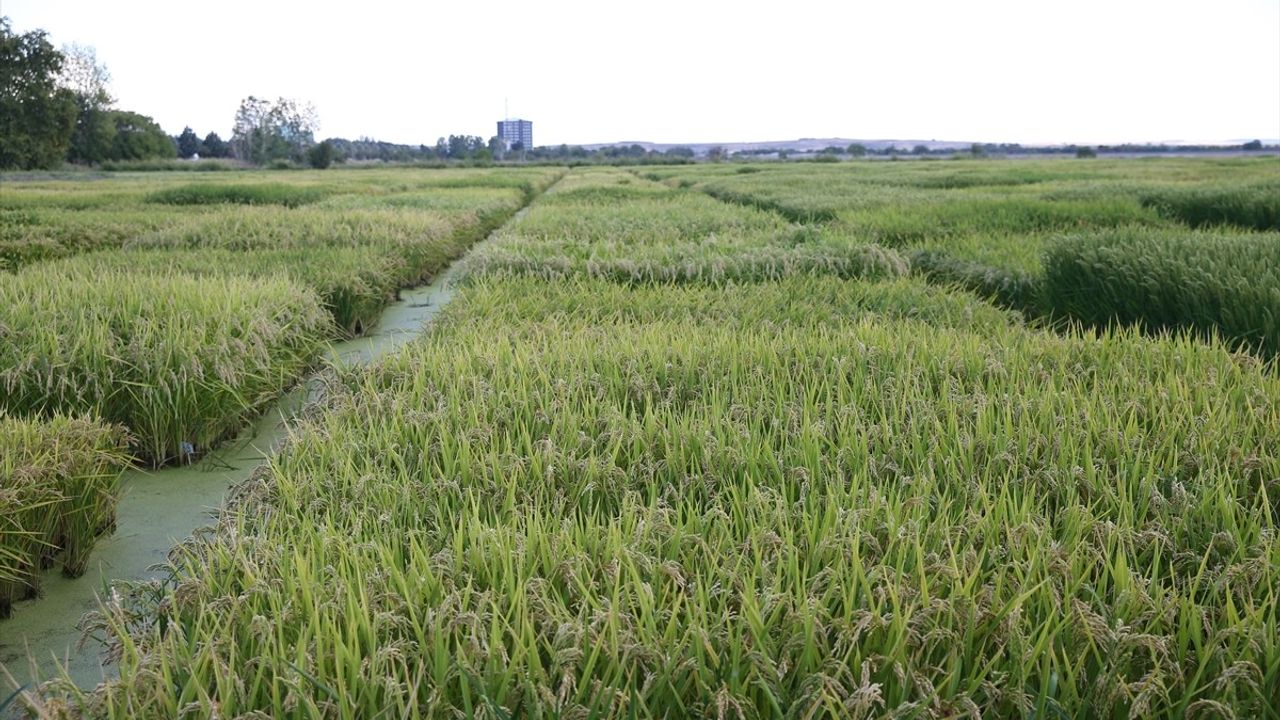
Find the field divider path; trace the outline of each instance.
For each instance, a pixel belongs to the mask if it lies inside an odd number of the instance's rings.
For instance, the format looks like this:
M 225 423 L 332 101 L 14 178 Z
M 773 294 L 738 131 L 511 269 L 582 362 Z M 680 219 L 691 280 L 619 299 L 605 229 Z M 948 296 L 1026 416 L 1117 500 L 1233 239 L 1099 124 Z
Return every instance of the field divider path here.
M 12 618 L 0 625 L 0 701 L 20 686 L 30 687 L 59 676 L 62 667 L 78 687 L 91 688 L 115 673 L 100 659 L 97 644 L 80 629 L 81 619 L 99 607 L 101 597 L 117 582 L 157 581 L 165 575 L 164 565 L 171 549 L 200 529 L 209 526 L 229 494 L 280 448 L 288 435 L 290 423 L 319 398 L 323 388 L 320 371 L 306 379 L 272 405 L 234 439 L 193 464 L 150 469 L 135 467 L 125 472 L 117 512 L 117 531 L 99 539 L 89 561 L 89 570 L 81 577 L 70 580 L 52 568 L 44 574 L 41 598 L 17 604 Z M 421 336 L 454 296 L 453 286 L 460 261 L 511 223 L 524 216 L 538 197 L 559 182 L 559 177 L 541 192 L 532 193 L 520 209 L 438 273 L 430 283 L 401 291 L 399 299 L 384 309 L 376 325 L 365 335 L 332 344 L 325 356 L 328 362 L 341 368 L 368 365 Z

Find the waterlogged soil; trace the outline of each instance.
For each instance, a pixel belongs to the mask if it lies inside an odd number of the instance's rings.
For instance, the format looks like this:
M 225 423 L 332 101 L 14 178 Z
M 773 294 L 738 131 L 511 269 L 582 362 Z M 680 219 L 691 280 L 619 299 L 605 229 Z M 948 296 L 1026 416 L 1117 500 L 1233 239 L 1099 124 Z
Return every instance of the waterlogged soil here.
M 20 687 L 57 677 L 63 668 L 78 687 L 91 688 L 114 675 L 114 669 L 102 661 L 100 643 L 85 636 L 78 626 L 85 614 L 95 610 L 113 582 L 146 580 L 161 576 L 168 551 L 200 528 L 210 524 L 230 488 L 244 481 L 285 439 L 290 423 L 318 390 L 308 383 L 285 396 L 235 440 L 193 464 L 152 470 L 132 469 L 123 478 L 115 532 L 100 539 L 90 558 L 89 569 L 82 577 L 69 580 L 53 569 L 44 576 L 41 599 L 16 604 L 12 618 L 0 623 L 0 662 Z M 346 367 L 363 365 L 392 352 L 421 333 L 452 297 L 452 268 L 428 285 L 402 292 L 400 300 L 387 308 L 372 332 L 358 338 L 334 344 L 328 354 L 330 362 Z M 0 702 L 15 686 L 0 671 Z

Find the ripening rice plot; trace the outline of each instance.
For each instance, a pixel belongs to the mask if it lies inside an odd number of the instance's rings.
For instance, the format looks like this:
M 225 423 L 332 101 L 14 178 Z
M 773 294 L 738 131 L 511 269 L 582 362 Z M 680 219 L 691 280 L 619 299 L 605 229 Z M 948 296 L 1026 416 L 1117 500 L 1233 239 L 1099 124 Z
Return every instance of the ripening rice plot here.
M 392 301 L 410 273 L 406 262 L 394 253 L 373 248 L 337 247 L 239 250 L 215 247 L 188 251 L 163 250 L 115 250 L 83 255 L 48 265 L 67 275 L 67 281 L 87 282 L 97 274 L 107 270 L 162 276 L 181 274 L 199 277 L 283 278 L 314 291 L 334 321 L 334 329 L 344 336 L 357 335 L 375 324 L 383 309 Z
M 400 287 L 415 284 L 431 277 L 482 236 L 494 219 L 474 212 L 443 212 L 402 209 L 325 210 L 311 207 L 288 210 L 252 207 L 227 210 L 205 216 L 200 222 L 142 236 L 127 243 L 125 249 L 162 249 L 192 251 L 205 249 L 294 251 L 301 252 L 318 248 L 344 248 L 377 251 L 402 263 L 402 274 L 395 279 Z
M 0 618 L 7 618 L 15 601 L 35 596 L 39 591 L 42 570 L 57 561 L 65 574 L 74 577 L 84 573 L 88 555 L 98 536 L 114 523 L 119 476 L 128 459 L 125 449 L 126 437 L 120 428 L 81 418 L 56 416 L 44 422 L 9 417 L 0 410 Z
M 193 221 L 196 216 L 187 212 L 125 206 L 111 209 L 71 211 L 53 208 L 15 209 L 0 208 L 0 271 L 17 269 L 35 262 L 65 257 L 91 251 L 120 247 L 131 238 Z
M 0 279 L 0 408 L 14 414 L 87 413 L 126 427 L 136 440 L 137 454 L 155 466 L 184 458 L 184 445 L 202 452 L 240 428 L 244 421 L 294 382 L 315 362 L 333 327 L 318 298 L 305 288 L 283 279 L 197 278 L 185 275 L 162 276 L 111 270 L 79 275 L 55 268 L 35 266 Z
M 823 236 L 789 222 L 776 214 L 725 204 L 703 195 L 664 187 L 618 170 L 579 173 L 565 180 L 520 218 L 467 258 L 464 271 L 470 275 L 531 275 L 545 278 L 594 277 L 626 282 L 724 282 L 780 278 L 796 274 L 817 273 L 848 277 L 895 277 L 904 274 L 907 266 L 894 252 L 871 245 L 829 242 Z
M 1272 358 L 1280 352 L 1280 233 L 1244 233 L 1130 229 L 1057 238 L 1050 246 L 1045 261 L 1044 302 L 1055 314 L 1096 326 L 1137 323 L 1153 330 L 1192 330 L 1203 335 L 1216 335 Z
M 144 592 L 107 611 L 106 623 L 121 641 L 121 680 L 73 701 L 95 715 L 126 717 L 259 713 L 274 717 L 373 716 L 859 717 L 906 711 L 924 715 L 1181 717 L 1219 707 L 1242 717 L 1269 713 L 1280 679 L 1280 514 L 1280 380 L 1219 346 L 1122 334 L 1060 337 L 954 314 L 955 298 L 904 283 L 887 287 L 798 277 L 710 297 L 715 288 L 569 282 L 485 281 L 466 288 L 437 331 L 370 371 L 347 373 L 213 535 L 178 551 L 176 583 L 161 602 Z M 920 320 L 889 310 L 920 305 Z

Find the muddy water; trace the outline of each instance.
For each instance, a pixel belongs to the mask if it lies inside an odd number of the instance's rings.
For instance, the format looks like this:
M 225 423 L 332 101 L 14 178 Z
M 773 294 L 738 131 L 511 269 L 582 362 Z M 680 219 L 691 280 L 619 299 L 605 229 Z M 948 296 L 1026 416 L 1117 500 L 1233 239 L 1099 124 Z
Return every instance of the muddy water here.
M 83 643 L 78 623 L 85 614 L 97 608 L 99 599 L 113 581 L 157 578 L 168 551 L 198 528 L 209 524 L 230 488 L 245 480 L 285 438 L 289 421 L 296 417 L 314 390 L 303 386 L 283 398 L 234 441 L 193 465 L 155 470 L 132 469 L 123 477 L 116 532 L 100 539 L 91 556 L 88 571 L 80 578 L 70 580 L 51 570 L 44 578 L 42 598 L 17 604 L 10 620 L 0 622 L 0 662 L 20 685 L 56 677 L 62 665 L 79 687 L 91 688 L 115 672 L 101 661 L 99 644 L 91 639 Z M 366 364 L 391 352 L 417 336 L 452 298 L 450 269 L 430 285 L 402 292 L 400 300 L 386 309 L 371 334 L 331 346 L 328 360 L 344 367 Z M 11 685 L 0 672 L 0 704 L 9 693 Z

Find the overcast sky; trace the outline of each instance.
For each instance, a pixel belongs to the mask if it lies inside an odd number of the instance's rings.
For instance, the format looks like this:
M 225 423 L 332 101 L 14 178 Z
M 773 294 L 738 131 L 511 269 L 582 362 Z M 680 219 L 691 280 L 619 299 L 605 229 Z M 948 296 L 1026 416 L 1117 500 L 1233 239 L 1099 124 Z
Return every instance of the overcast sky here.
M 321 119 L 320 137 L 363 135 L 396 142 L 429 144 L 449 133 L 491 136 L 509 98 L 511 116 L 534 120 L 535 144 L 629 141 L 722 142 L 828 137 L 1035 142 L 1206 141 L 1280 137 L 1280 0 L 969 0 L 703 2 L 699 0 L 459 2 L 221 0 L 201 3 L 161 0 L 4 0 L 0 8 L 19 32 L 43 27 L 56 45 L 74 42 L 94 46 L 113 76 L 112 89 L 120 107 L 152 116 L 172 134 L 186 126 L 227 136 L 239 101 L 247 95 L 293 97 L 315 103 Z

